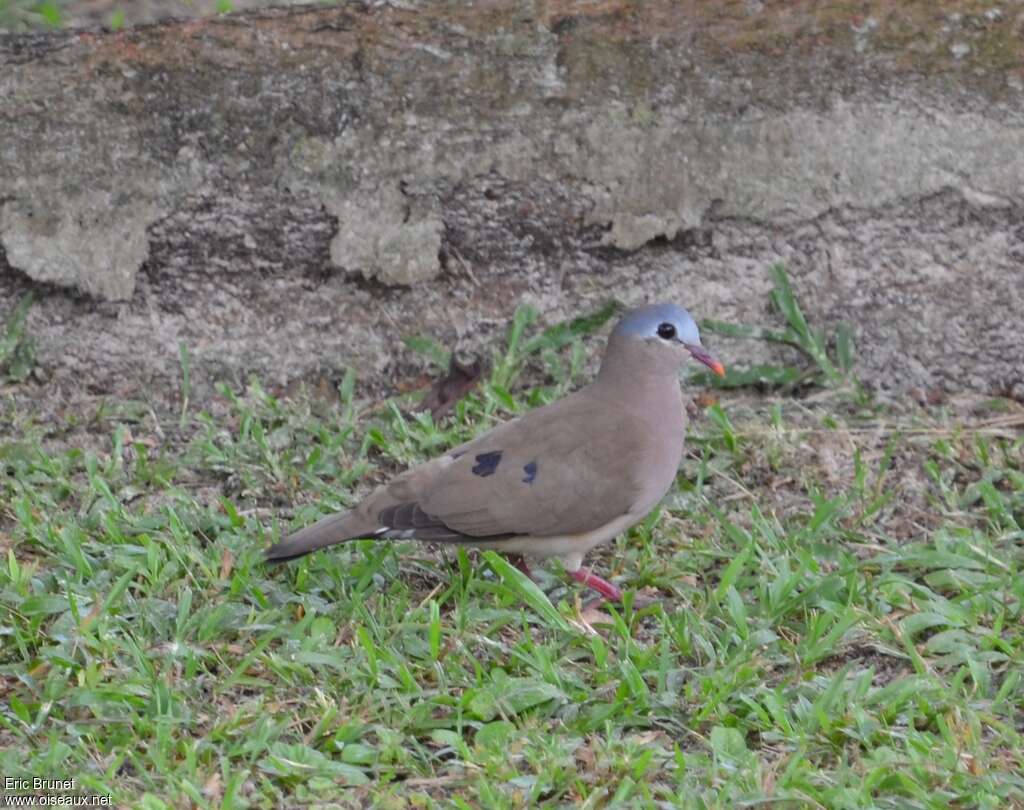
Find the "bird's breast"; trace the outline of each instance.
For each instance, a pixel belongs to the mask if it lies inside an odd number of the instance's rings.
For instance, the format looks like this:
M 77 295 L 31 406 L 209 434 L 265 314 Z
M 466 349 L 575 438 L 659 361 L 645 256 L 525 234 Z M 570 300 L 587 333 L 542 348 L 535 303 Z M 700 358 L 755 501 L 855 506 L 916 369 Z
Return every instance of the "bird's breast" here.
M 674 482 L 682 457 L 685 438 L 685 419 L 680 405 L 680 409 L 665 414 L 662 420 L 653 420 L 645 434 L 644 452 L 640 455 L 638 469 L 634 471 L 638 498 L 633 511 L 645 514 L 653 509 L 666 494 Z

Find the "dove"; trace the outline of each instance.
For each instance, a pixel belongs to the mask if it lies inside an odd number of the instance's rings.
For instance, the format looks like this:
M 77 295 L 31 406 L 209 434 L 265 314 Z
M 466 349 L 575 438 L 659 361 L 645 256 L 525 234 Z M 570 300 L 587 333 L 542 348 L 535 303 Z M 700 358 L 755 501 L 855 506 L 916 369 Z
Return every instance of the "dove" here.
M 702 346 L 697 324 L 686 310 L 672 303 L 658 303 L 628 311 L 611 332 L 599 371 L 593 382 L 571 394 L 497 426 L 431 460 L 407 470 L 375 490 L 351 510 L 330 515 L 290 535 L 266 551 L 267 562 L 285 562 L 329 546 L 357 539 L 406 539 L 471 546 L 506 553 L 529 575 L 525 558 L 559 558 L 569 574 L 610 601 L 621 601 L 622 591 L 583 565 L 585 554 L 638 524 L 657 506 L 674 482 L 683 452 L 687 416 L 679 380 L 679 369 L 691 358 L 723 376 L 725 368 Z

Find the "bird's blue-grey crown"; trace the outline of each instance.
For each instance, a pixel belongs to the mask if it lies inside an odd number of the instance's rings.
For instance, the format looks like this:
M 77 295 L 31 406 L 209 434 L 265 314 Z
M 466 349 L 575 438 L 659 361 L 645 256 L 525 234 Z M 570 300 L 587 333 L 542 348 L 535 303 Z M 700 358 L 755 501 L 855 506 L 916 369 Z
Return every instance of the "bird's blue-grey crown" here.
M 624 317 L 614 329 L 613 334 L 643 338 L 659 338 L 679 341 L 684 344 L 700 346 L 700 338 L 698 328 L 692 316 L 683 308 L 671 303 L 661 303 L 646 306 L 633 310 Z
M 685 309 L 670 303 L 662 303 L 642 307 L 627 314 L 618 324 L 612 332 L 613 337 L 626 337 L 647 340 L 659 340 L 668 344 L 682 344 L 694 359 L 705 365 L 717 376 L 725 376 L 725 367 L 702 347 L 698 328 L 693 318 Z

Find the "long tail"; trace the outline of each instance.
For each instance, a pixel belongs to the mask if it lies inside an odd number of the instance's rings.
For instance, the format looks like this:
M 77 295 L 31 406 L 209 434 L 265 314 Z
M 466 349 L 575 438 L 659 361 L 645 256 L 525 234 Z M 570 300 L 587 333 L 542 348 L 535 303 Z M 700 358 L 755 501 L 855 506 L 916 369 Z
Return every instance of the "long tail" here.
M 412 539 L 428 542 L 476 544 L 507 539 L 515 535 L 509 533 L 481 536 L 471 535 L 451 529 L 441 521 L 426 514 L 414 503 L 404 503 L 390 506 L 378 512 L 376 520 L 359 515 L 361 509 L 329 515 L 289 536 L 265 552 L 265 561 L 275 563 L 284 562 L 301 557 L 322 548 L 361 538 L 380 540 Z
M 266 562 L 280 563 L 298 558 L 322 548 L 362 537 L 368 537 L 367 533 L 354 524 L 358 522 L 350 511 L 330 515 L 309 526 L 303 528 L 268 549 L 265 553 Z

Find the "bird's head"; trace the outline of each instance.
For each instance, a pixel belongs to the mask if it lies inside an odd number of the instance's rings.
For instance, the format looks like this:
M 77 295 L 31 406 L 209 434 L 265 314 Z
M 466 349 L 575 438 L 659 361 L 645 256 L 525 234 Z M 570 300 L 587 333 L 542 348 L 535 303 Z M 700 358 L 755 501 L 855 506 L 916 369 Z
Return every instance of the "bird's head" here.
M 718 376 L 723 376 L 725 372 L 724 366 L 707 352 L 701 344 L 698 328 L 693 318 L 685 309 L 670 303 L 660 303 L 641 307 L 628 312 L 616 326 L 612 334 L 612 340 L 643 341 L 646 349 L 657 357 L 679 366 L 690 357 L 705 365 Z

